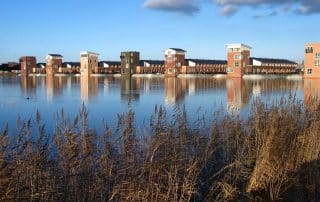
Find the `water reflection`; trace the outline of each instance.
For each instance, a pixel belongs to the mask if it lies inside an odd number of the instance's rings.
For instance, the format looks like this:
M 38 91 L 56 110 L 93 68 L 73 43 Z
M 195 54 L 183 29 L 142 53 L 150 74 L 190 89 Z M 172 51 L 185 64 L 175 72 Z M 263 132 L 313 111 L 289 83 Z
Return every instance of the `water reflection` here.
M 139 101 L 140 93 L 140 86 L 141 78 L 135 78 L 135 79 L 128 77 L 129 78 L 125 77 L 121 78 L 121 100 L 125 102 L 126 103 L 134 101 L 136 102 Z
M 289 80 L 285 78 L 263 79 L 258 80 L 215 78 L 209 76 L 205 77 L 168 78 L 158 77 L 142 77 L 124 78 L 111 76 L 97 77 L 56 76 L 22 77 L 16 77 L 2 76 L 0 79 L 0 107 L 6 110 L 7 104 L 10 100 L 14 100 L 17 106 L 17 110 L 13 109 L 8 111 L 14 120 L 17 114 L 23 114 L 26 107 L 24 103 L 28 97 L 33 98 L 33 102 L 28 102 L 28 109 L 30 113 L 35 113 L 31 110 L 46 110 L 48 114 L 53 113 L 62 108 L 68 109 L 68 112 L 78 112 L 79 108 L 83 102 L 87 103 L 91 113 L 100 118 L 112 117 L 119 112 L 126 111 L 129 103 L 134 102 L 133 108 L 138 116 L 142 119 L 149 116 L 153 111 L 155 105 L 161 105 L 170 107 L 180 104 L 184 104 L 188 113 L 195 113 L 199 107 L 208 112 L 223 109 L 231 111 L 245 112 L 250 106 L 253 101 L 257 98 L 267 102 L 272 102 L 281 98 L 296 94 L 297 99 L 304 100 L 310 96 L 316 96 L 320 97 L 320 80 Z M 0 119 L 4 122 L 7 118 L 0 114 Z
M 36 85 L 37 87 L 36 79 L 35 77 L 27 78 L 29 77 L 22 76 L 21 79 L 21 83 L 20 81 L 21 87 L 21 93 L 23 97 L 27 97 L 31 96 L 34 97 L 36 93 Z
M 164 82 L 165 84 L 164 86 L 165 102 L 166 105 L 174 105 L 174 104 L 182 102 L 184 99 L 187 84 L 185 79 L 168 78 L 164 78 Z
M 46 87 L 47 101 L 52 103 L 53 99 L 56 99 L 62 96 L 63 87 L 65 86 L 63 82 L 63 78 L 59 77 L 56 77 L 52 75 L 50 76 L 46 76 L 45 79 L 46 83 Z
M 250 80 L 236 79 L 216 79 L 208 77 L 201 78 L 146 78 L 142 77 L 132 78 L 119 78 L 110 76 L 106 77 L 86 77 L 64 76 L 59 77 L 55 76 L 35 77 L 20 77 L 20 87 L 22 95 L 31 94 L 35 94 L 40 89 L 46 88 L 46 96 L 49 101 L 67 94 L 71 94 L 80 87 L 80 95 L 79 99 L 87 102 L 92 98 L 96 98 L 102 95 L 108 96 L 109 93 L 117 91 L 120 95 L 122 101 L 134 101 L 139 102 L 141 95 L 160 95 L 164 92 L 163 100 L 166 105 L 173 105 L 179 103 L 184 102 L 185 97 L 199 96 L 204 94 L 221 93 L 221 97 L 225 93 L 227 108 L 231 108 L 240 109 L 249 103 L 252 97 L 257 97 L 269 95 L 281 95 L 286 96 L 292 93 L 304 91 L 304 98 L 311 96 L 311 95 L 320 97 L 320 80 L 316 79 L 304 80 L 288 80 L 283 78 L 273 79 Z M 4 80 L 2 77 L 2 82 L 10 82 L 10 86 L 14 86 L 16 82 L 12 79 Z
M 80 78 L 80 95 L 82 102 L 87 103 L 88 103 L 88 101 L 93 99 L 97 97 L 98 93 L 99 81 L 98 77 L 94 77 L 82 76 Z

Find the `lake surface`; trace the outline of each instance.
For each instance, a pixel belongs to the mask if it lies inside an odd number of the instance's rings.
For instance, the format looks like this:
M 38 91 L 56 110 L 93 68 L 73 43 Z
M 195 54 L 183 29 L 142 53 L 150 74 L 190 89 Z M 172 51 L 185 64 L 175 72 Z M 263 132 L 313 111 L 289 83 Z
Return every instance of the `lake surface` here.
M 38 109 L 47 129 L 53 128 L 55 121 L 55 114 L 62 109 L 73 118 L 78 112 L 83 104 L 88 108 L 90 121 L 92 125 L 98 128 L 102 125 L 102 121 L 106 120 L 112 128 L 117 122 L 117 115 L 126 112 L 131 108 L 135 113 L 137 122 L 141 124 L 149 119 L 156 105 L 166 107 L 169 112 L 173 110 L 178 106 L 184 106 L 191 120 L 196 118 L 199 112 L 209 117 L 216 111 L 221 109 L 227 112 L 235 112 L 245 115 L 254 99 L 259 98 L 269 103 L 294 95 L 301 101 L 308 96 L 318 96 L 320 89 L 320 80 L 289 79 L 285 77 L 268 77 L 261 79 L 238 79 L 216 78 L 212 76 L 190 76 L 183 78 L 143 77 L 135 77 L 131 79 L 124 79 L 112 76 L 94 76 L 89 79 L 73 76 L 57 76 L 53 77 L 39 76 L 30 76 L 26 78 L 18 76 L 0 76 L 0 128 L 8 123 L 10 128 L 14 128 L 18 116 L 25 120 L 29 118 L 34 118 Z

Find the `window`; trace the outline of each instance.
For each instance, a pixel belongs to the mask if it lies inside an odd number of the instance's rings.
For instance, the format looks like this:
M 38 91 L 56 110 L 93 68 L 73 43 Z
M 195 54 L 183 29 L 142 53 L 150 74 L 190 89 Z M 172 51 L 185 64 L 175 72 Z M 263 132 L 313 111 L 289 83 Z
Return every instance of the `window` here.
M 307 74 L 312 74 L 312 69 L 308 69 L 307 72 Z
M 242 58 L 241 54 L 237 54 L 233 57 L 235 57 L 235 60 L 241 60 Z
M 308 55 L 308 53 L 313 53 L 313 48 L 311 47 L 307 47 L 305 51 Z
M 235 67 L 239 67 L 239 62 L 235 62 Z
M 233 73 L 234 71 L 234 69 L 230 67 L 228 68 L 227 69 L 228 74 L 229 73 Z
M 131 60 L 132 65 L 134 62 L 132 57 Z
M 315 54 L 317 55 L 314 57 L 319 58 L 320 58 L 320 53 L 319 52 Z
M 320 66 L 320 60 L 315 60 L 315 66 Z
M 168 61 L 171 61 L 172 60 L 172 56 L 170 55 L 168 55 L 167 58 Z

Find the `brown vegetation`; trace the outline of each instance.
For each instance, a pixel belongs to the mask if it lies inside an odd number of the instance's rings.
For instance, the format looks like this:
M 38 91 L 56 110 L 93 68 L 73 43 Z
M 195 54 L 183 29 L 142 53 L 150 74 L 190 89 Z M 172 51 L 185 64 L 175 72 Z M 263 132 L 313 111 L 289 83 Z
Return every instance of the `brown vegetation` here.
M 0 134 L 0 201 L 170 201 L 251 201 L 280 200 L 315 201 L 320 200 L 320 106 L 316 100 L 310 100 L 306 105 L 292 98 L 283 100 L 271 106 L 258 102 L 253 105 L 250 115 L 244 119 L 238 116 L 216 113 L 210 130 L 205 129 L 202 117 L 195 124 L 188 124 L 187 116 L 183 108 L 178 108 L 170 117 L 164 108 L 156 106 L 143 135 L 137 129 L 133 111 L 118 116 L 118 126 L 112 131 L 105 123 L 104 134 L 97 134 L 88 124 L 88 113 L 84 107 L 72 121 L 63 111 L 59 112 L 54 133 L 46 134 L 39 112 L 34 120 L 17 121 L 17 131 L 9 133 L 7 125 Z

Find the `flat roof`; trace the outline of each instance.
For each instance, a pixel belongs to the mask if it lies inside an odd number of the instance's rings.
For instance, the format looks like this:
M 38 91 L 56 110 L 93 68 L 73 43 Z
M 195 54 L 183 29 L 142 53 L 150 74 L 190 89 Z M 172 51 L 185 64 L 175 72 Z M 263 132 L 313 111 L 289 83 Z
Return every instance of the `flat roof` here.
M 316 45 L 320 45 L 320 42 L 316 42 L 312 43 L 306 43 L 305 46 Z
M 250 49 L 251 49 L 253 48 L 248 45 L 240 43 L 229 43 L 231 44 L 227 44 L 225 45 L 229 48 L 239 48 L 244 47 Z
M 62 55 L 58 54 L 48 54 L 48 56 L 57 57 L 64 57 Z
M 86 54 L 99 55 L 98 53 L 87 51 L 82 51 L 81 50 L 80 55 Z

